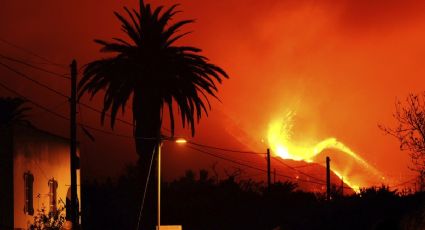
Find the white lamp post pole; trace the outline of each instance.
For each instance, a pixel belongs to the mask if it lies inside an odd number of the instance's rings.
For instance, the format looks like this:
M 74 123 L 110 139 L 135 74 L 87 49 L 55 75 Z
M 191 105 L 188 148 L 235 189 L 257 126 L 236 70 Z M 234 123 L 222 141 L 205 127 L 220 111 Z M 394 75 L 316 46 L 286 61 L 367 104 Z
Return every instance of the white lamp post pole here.
M 157 203 L 158 211 L 157 216 L 158 214 L 157 221 L 157 230 L 160 230 L 161 222 L 160 224 L 161 206 L 161 154 L 162 140 L 164 139 L 159 139 L 158 142 L 157 149 L 158 157 L 157 168 L 158 172 L 157 170 L 158 181 L 157 179 L 158 198 Z M 179 144 L 186 144 L 187 142 L 188 141 L 182 138 L 175 139 L 173 138 L 168 138 L 163 140 L 174 141 Z

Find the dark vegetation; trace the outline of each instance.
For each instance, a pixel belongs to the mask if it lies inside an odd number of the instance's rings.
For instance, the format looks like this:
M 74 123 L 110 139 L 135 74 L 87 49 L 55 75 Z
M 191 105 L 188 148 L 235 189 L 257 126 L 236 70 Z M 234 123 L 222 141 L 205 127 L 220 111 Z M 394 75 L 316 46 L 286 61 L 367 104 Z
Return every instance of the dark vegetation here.
M 369 229 L 425 229 L 424 212 L 425 193 L 410 194 L 402 194 L 385 186 L 362 189 L 360 193 L 347 196 L 339 196 L 335 194 L 330 202 L 324 201 L 324 194 L 315 194 L 298 190 L 297 185 L 291 182 L 276 182 L 268 192 L 264 183 L 251 180 L 239 180 L 232 175 L 222 180 L 209 176 L 207 171 L 201 170 L 198 175 L 191 171 L 187 172 L 185 176 L 171 182 L 164 183 L 162 189 L 162 213 L 161 222 L 165 225 L 182 225 L 184 230 L 243 229 Z M 84 229 L 136 229 L 143 191 L 143 187 L 139 182 L 138 170 L 133 167 L 129 167 L 126 174 L 113 183 L 110 179 L 103 183 L 86 183 L 84 187 Z M 156 203 L 146 196 L 145 208 L 148 213 Z M 151 221 L 142 216 L 141 221 Z

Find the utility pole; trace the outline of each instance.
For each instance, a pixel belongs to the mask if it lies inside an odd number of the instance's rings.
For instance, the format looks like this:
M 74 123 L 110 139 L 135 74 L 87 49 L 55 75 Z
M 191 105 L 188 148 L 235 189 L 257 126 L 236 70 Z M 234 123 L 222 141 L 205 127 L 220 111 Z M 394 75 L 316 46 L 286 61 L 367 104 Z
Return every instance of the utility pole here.
M 270 150 L 268 147 L 267 152 L 267 178 L 268 186 L 268 190 L 270 193 L 271 183 L 271 172 L 270 157 Z
M 77 182 L 76 178 L 77 156 L 76 151 L 77 153 L 77 138 L 76 134 L 77 130 L 76 114 L 77 96 L 77 64 L 75 58 L 71 64 L 71 86 L 70 109 L 70 162 L 71 188 L 70 215 L 73 229 L 77 229 L 78 223 L 77 197 L 77 186 L 76 182 Z
M 330 181 L 330 159 L 327 155 L 326 160 L 326 197 L 327 201 L 330 201 L 331 196 L 330 195 L 331 190 Z

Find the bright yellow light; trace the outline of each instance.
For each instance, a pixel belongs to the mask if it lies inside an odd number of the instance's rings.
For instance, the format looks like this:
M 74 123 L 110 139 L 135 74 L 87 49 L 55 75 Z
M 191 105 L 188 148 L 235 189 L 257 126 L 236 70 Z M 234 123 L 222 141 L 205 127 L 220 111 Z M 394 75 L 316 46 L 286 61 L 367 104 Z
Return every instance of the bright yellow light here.
M 182 138 L 179 138 L 175 140 L 176 143 L 181 144 L 186 144 L 187 142 L 187 140 Z
M 270 123 L 267 136 L 268 138 L 268 142 L 273 154 L 284 159 L 290 159 L 298 161 L 314 162 L 316 156 L 327 149 L 332 149 L 337 150 L 352 159 L 353 159 L 360 165 L 376 175 L 380 174 L 377 170 L 344 144 L 333 137 L 328 138 L 313 145 L 301 143 L 295 143 L 291 140 L 293 124 L 293 119 L 296 114 L 292 111 L 288 111 L 285 115 L 282 120 L 276 120 Z M 359 185 L 352 182 L 348 176 L 333 169 L 332 170 L 340 179 L 344 176 L 344 183 L 351 187 L 357 192 L 359 191 Z

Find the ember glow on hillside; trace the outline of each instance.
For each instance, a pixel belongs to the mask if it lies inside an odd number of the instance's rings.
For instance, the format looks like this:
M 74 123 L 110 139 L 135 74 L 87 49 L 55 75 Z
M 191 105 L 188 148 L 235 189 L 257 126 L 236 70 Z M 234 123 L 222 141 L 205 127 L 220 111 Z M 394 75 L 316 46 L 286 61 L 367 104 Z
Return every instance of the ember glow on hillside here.
M 318 157 L 323 151 L 328 149 L 336 151 L 349 161 L 352 160 L 362 168 L 365 169 L 368 174 L 362 175 L 357 175 L 355 180 L 351 178 L 352 174 L 360 173 L 346 168 L 351 166 L 348 164 L 340 165 L 336 165 L 332 169 L 333 172 L 349 186 L 358 192 L 361 187 L 372 186 L 361 179 L 364 177 L 370 177 L 371 175 L 378 180 L 382 178 L 379 171 L 369 164 L 361 157 L 344 144 L 333 137 L 327 138 L 314 144 L 308 144 L 300 142 L 295 142 L 291 139 L 293 130 L 292 129 L 294 125 L 293 118 L 296 114 L 294 111 L 288 111 L 285 115 L 283 119 L 273 121 L 269 124 L 268 135 L 268 142 L 272 150 L 275 155 L 284 159 L 289 159 L 299 161 L 304 161 L 312 163 L 314 162 L 324 165 L 319 159 Z M 341 171 L 337 169 L 342 169 Z

